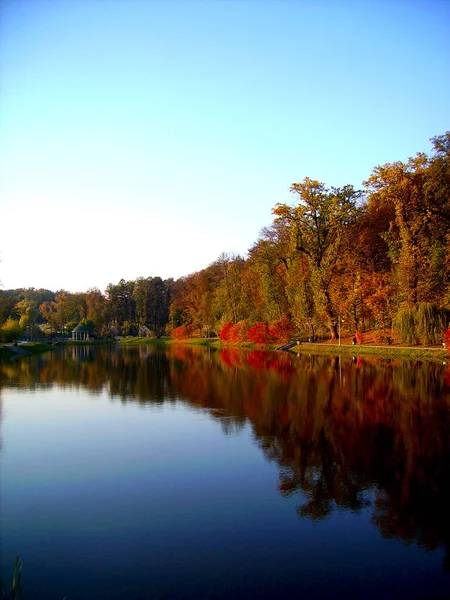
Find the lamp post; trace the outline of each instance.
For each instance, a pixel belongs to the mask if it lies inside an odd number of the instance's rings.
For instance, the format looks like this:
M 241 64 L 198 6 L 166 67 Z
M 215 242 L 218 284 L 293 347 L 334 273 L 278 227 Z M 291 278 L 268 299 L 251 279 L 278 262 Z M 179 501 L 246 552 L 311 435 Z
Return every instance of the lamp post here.
M 339 313 L 338 324 L 338 332 L 339 342 L 339 346 L 341 346 L 341 318 Z M 343 322 L 344 322 L 343 318 L 342 321 Z

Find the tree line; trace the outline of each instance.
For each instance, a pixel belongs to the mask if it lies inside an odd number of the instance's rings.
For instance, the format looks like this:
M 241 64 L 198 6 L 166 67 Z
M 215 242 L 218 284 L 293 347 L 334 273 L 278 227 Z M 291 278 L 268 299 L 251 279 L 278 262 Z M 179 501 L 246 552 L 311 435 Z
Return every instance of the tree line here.
M 175 280 L 151 277 L 109 284 L 104 294 L 96 288 L 77 294 L 44 290 L 8 290 L 2 293 L 0 318 L 2 339 L 44 324 L 53 331 L 67 332 L 82 321 L 99 335 L 170 335 L 177 337 L 221 334 L 224 340 L 262 343 L 285 340 L 295 331 L 313 338 L 320 334 L 337 338 L 340 324 L 363 340 L 365 330 L 375 330 L 376 341 L 384 342 L 394 329 L 400 340 L 407 343 L 439 343 L 449 323 L 450 293 L 450 132 L 433 138 L 431 155 L 420 152 L 405 162 L 399 161 L 375 167 L 360 191 L 349 185 L 333 187 L 307 177 L 289 188 L 295 199 L 293 204 L 277 204 L 273 209 L 273 222 L 264 229 L 245 257 L 224 253 L 208 267 Z

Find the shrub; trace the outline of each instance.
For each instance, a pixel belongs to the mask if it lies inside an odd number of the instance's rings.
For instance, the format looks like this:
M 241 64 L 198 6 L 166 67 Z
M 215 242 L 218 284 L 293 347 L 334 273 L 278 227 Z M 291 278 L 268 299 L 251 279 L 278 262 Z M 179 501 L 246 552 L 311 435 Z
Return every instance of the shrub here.
M 448 350 L 450 355 L 450 325 L 447 330 L 444 332 L 444 336 L 443 337 L 445 346 Z
M 229 322 L 227 322 L 221 329 L 219 333 L 220 337 L 223 341 L 227 342 L 231 341 L 230 338 L 230 332 L 233 325 L 233 323 Z
M 364 338 L 363 334 L 359 331 L 357 331 L 355 335 L 356 339 L 358 345 L 363 344 L 364 340 Z
M 272 323 L 269 328 L 270 336 L 273 341 L 280 342 L 289 342 L 293 327 L 286 317 L 284 317 L 279 320 Z
M 0 329 L 0 338 L 2 342 L 6 343 L 10 343 L 18 339 L 21 333 L 21 328 L 19 322 L 9 317 L 6 322 L 2 326 Z
M 184 325 L 181 325 L 173 330 L 172 333 L 172 337 L 176 339 L 185 339 L 189 337 L 190 333 L 190 331 L 188 327 Z
M 232 343 L 245 342 L 247 339 L 247 332 L 249 327 L 247 322 L 244 320 L 237 323 L 233 324 L 230 329 L 229 336 L 229 341 L 234 342 Z
M 268 323 L 262 322 L 256 322 L 253 326 L 248 329 L 247 334 L 247 338 L 252 342 L 258 344 L 267 344 L 271 342 L 271 337 Z

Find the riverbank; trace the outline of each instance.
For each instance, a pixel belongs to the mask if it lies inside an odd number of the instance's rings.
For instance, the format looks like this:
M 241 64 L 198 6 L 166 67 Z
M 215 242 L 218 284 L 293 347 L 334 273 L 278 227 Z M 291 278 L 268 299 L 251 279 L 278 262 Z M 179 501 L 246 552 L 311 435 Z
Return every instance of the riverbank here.
M 302 353 L 315 354 L 377 357 L 386 359 L 397 358 L 416 360 L 434 360 L 445 361 L 450 360 L 449 351 L 442 347 L 402 346 L 398 344 L 390 345 L 382 345 L 368 344 L 352 345 L 351 343 L 325 342 L 316 343 L 304 343 L 290 347 L 289 352 L 298 354 Z M 204 346 L 217 348 L 232 347 L 254 349 L 277 350 L 274 345 L 262 346 L 248 342 L 231 344 L 222 342 L 220 338 L 189 338 L 180 340 L 168 338 L 126 338 L 120 341 L 119 345 L 160 344 L 179 344 L 197 346 Z
M 306 343 L 292 347 L 289 351 L 298 354 L 312 354 L 354 356 L 390 359 L 391 358 L 397 358 L 413 360 L 434 360 L 445 361 L 450 360 L 450 356 L 448 351 L 441 347 L 425 347 L 419 346 L 411 347 L 407 347 L 387 345 L 379 346 L 342 344 L 322 343 Z
M 9 359 L 14 357 L 25 356 L 29 356 L 35 354 L 46 352 L 54 349 L 53 345 L 44 343 L 36 342 L 30 342 L 22 344 L 16 346 L 12 344 L 6 344 L 0 346 L 0 359 Z

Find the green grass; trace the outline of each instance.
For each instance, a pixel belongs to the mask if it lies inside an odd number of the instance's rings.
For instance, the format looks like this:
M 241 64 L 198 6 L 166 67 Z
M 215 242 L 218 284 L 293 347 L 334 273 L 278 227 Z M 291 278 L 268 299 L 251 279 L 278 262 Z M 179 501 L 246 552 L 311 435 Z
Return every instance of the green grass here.
M 50 344 L 43 343 L 37 342 L 30 342 L 22 344 L 19 347 L 31 353 L 31 354 L 35 354 L 44 352 L 55 349 L 54 348 L 54 346 Z
M 150 344 L 161 344 L 170 343 L 171 340 L 168 338 L 160 338 L 138 337 L 128 337 L 120 340 L 117 342 L 121 345 L 127 345 Z
M 0 359 L 8 359 L 15 355 L 14 354 L 9 348 L 2 346 L 0 346 Z
M 408 348 L 385 346 L 387 347 L 373 347 L 360 345 L 352 346 L 343 346 L 308 343 L 291 348 L 291 352 L 298 353 L 302 353 L 328 355 L 331 354 L 336 355 L 359 356 L 386 358 L 396 358 L 418 360 L 448 360 L 450 357 L 448 351 L 443 348 Z

